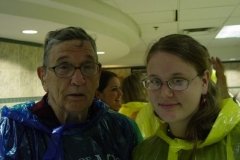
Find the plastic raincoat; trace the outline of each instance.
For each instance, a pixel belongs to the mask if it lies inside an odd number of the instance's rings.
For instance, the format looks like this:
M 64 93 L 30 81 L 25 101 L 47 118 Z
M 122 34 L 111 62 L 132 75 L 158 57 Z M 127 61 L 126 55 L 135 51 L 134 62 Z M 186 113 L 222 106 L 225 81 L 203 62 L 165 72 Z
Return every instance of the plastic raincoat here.
M 155 133 L 159 126 L 159 123 L 157 117 L 153 116 L 152 115 L 153 112 L 152 107 L 149 103 L 145 102 L 127 102 L 129 103 L 122 104 L 121 109 L 120 107 L 119 113 L 121 113 L 129 117 L 134 119 L 138 126 L 144 139 L 155 134 Z
M 196 152 L 196 156 L 194 158 L 197 160 L 240 160 L 240 107 L 230 98 L 224 100 L 222 106 L 223 106 L 209 134 L 206 139 L 198 144 L 198 148 Z M 135 148 L 133 155 L 133 160 L 188 160 L 190 156 L 192 150 L 193 144 L 187 141 L 180 139 L 176 138 L 172 139 L 166 135 L 166 128 L 167 128 L 165 124 L 161 124 L 155 136 L 149 138 L 144 141 Z
M 139 102 L 135 101 L 133 102 L 129 102 L 121 105 L 121 108 L 119 109 L 119 113 L 121 113 L 131 118 L 135 119 L 135 118 L 139 111 L 147 105 L 147 103 L 145 102 Z
M 108 109 L 104 103 L 99 101 L 94 100 L 94 101 L 89 111 L 89 116 L 86 122 L 78 124 L 61 125 L 55 116 L 53 111 L 46 101 L 46 96 L 43 100 L 35 104 L 34 102 L 21 104 L 17 105 L 12 108 L 3 107 L 1 111 L 0 126 L 0 160 L 10 159 L 27 160 L 38 160 L 42 159 L 49 160 L 61 160 L 65 159 L 70 160 L 125 160 L 130 159 L 132 149 L 141 139 L 140 133 L 134 122 L 119 114 Z
M 136 117 L 135 121 L 137 124 L 141 132 L 144 139 L 149 137 L 155 134 L 157 130 L 159 127 L 159 118 L 154 115 L 153 112 L 153 108 L 150 103 L 146 103 L 144 107 L 140 110 Z

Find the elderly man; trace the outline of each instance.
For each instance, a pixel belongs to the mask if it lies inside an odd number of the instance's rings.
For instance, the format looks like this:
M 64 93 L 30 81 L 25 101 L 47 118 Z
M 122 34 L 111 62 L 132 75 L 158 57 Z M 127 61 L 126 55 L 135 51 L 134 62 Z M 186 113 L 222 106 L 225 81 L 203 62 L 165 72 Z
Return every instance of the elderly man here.
M 19 104 L 12 108 L 4 107 L 1 112 L 0 127 L 0 159 L 31 159 L 35 160 L 40 159 L 55 159 L 60 160 L 64 159 L 79 160 L 125 160 L 130 159 L 132 150 L 136 144 L 140 142 L 142 138 L 139 131 L 134 122 L 115 112 L 109 110 L 103 102 L 94 99 L 95 92 L 98 87 L 101 70 L 101 65 L 98 61 L 95 42 L 83 29 L 75 27 L 68 27 L 58 30 L 49 32 L 45 41 L 44 50 L 43 66 L 38 68 L 38 75 L 41 81 L 46 94 L 40 102 Z

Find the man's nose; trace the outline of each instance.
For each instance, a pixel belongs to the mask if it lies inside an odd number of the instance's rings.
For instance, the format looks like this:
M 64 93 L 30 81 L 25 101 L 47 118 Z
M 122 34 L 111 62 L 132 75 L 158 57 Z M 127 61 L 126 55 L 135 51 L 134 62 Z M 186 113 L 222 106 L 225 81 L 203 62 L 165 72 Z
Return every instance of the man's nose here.
M 80 85 L 85 83 L 86 81 L 85 77 L 84 77 L 79 68 L 77 68 L 74 72 L 71 78 L 71 84 L 76 85 Z

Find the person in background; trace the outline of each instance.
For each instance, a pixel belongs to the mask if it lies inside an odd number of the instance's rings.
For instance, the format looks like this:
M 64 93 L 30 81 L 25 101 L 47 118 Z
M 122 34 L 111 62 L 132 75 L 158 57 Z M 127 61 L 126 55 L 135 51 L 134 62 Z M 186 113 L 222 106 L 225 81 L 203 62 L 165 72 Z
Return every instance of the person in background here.
M 96 97 L 108 105 L 112 110 L 117 111 L 118 111 L 121 106 L 122 100 L 122 96 L 123 94 L 121 88 L 121 84 L 120 80 L 117 75 L 113 72 L 105 70 L 103 70 L 100 77 L 99 86 L 96 92 Z
M 141 132 L 143 137 L 146 138 L 154 134 L 159 125 L 158 124 L 157 118 L 151 114 L 152 112 L 152 108 L 148 101 L 146 90 L 142 84 L 143 74 L 139 73 L 132 73 L 132 74 L 123 79 L 122 83 L 123 99 L 123 103 L 119 111 L 119 113 L 121 113 L 135 120 Z
M 227 98 L 231 97 L 228 91 L 228 88 L 225 74 L 224 73 L 225 70 L 223 65 L 218 57 L 211 57 L 211 61 L 213 69 L 215 70 L 216 82 L 215 82 L 217 87 L 218 87 L 220 95 L 220 97 L 224 99 Z
M 140 73 L 133 73 L 123 79 L 122 84 L 122 90 L 123 94 L 122 98 L 123 102 L 119 111 L 119 113 L 121 113 L 135 120 L 136 117 L 138 113 L 143 107 L 147 105 L 148 100 L 147 99 L 146 89 L 143 87 L 142 82 L 142 74 Z
M 227 80 L 225 75 L 224 72 L 225 70 L 223 65 L 221 61 L 218 57 L 211 57 L 211 63 L 213 64 L 213 68 L 215 72 L 216 80 L 216 86 L 218 87 L 220 94 L 221 98 L 225 99 L 232 98 L 234 102 L 238 104 L 238 105 L 240 104 L 238 100 L 237 101 L 237 97 L 238 93 L 234 95 L 231 94 L 228 90 Z
M 199 159 L 209 160 L 216 159 L 226 159 L 230 160 L 239 159 L 240 155 L 239 149 L 240 145 L 240 107 L 230 98 L 224 99 L 218 95 L 218 91 L 210 76 L 211 70 L 210 56 L 204 46 L 189 36 L 178 34 L 172 34 L 159 39 L 150 49 L 146 58 L 147 76 L 143 82 L 148 92 L 150 101 L 153 105 L 153 109 L 159 119 L 159 128 L 155 135 L 145 140 L 134 149 L 133 156 L 133 160 L 150 160 L 154 159 L 169 160 L 178 160 L 182 159 L 186 160 Z
M 141 136 L 136 124 L 117 112 L 111 112 L 104 103 L 95 99 L 94 98 L 96 90 L 99 84 L 99 79 L 101 72 L 101 65 L 98 61 L 96 45 L 94 40 L 82 28 L 76 27 L 68 27 L 58 30 L 49 32 L 45 40 L 44 49 L 43 65 L 37 69 L 38 75 L 46 92 L 41 101 L 35 104 L 34 102 L 19 104 L 12 108 L 2 107 L 0 118 L 0 159 L 37 160 L 43 159 L 47 160 L 98 159 L 116 159 L 123 160 L 130 159 L 131 152 L 135 145 L 141 141 Z

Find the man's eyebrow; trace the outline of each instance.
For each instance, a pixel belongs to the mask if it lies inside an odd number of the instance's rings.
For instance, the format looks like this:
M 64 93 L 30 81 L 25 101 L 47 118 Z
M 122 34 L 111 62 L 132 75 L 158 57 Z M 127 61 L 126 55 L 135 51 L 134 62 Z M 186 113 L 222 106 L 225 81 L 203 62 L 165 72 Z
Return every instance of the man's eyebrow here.
M 61 61 L 65 60 L 70 58 L 67 56 L 61 56 L 63 57 L 59 57 L 56 61 L 57 62 L 63 62 Z
M 94 56 L 92 55 L 87 55 L 87 59 L 92 60 L 96 60 Z
M 92 60 L 96 60 L 94 55 L 92 55 L 88 54 L 87 56 L 86 54 L 86 58 Z M 63 59 L 68 59 L 70 57 L 66 55 L 60 57 L 56 60 L 59 61 L 61 61 Z
M 158 78 L 158 76 L 154 74 L 151 74 L 145 77 L 157 78 Z
M 95 62 L 97 62 L 97 57 L 94 55 L 88 54 L 87 57 L 87 59 L 91 60 Z

